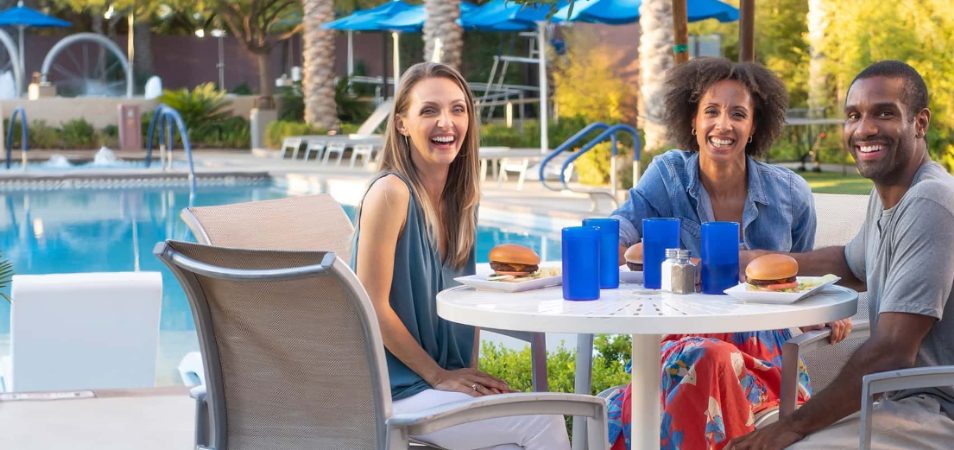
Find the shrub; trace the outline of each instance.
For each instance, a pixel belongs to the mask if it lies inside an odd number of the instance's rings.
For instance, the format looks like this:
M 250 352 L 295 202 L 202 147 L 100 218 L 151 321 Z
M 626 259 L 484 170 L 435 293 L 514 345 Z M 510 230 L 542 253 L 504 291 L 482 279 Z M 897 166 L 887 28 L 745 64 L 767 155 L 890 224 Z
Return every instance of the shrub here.
M 624 371 L 625 363 L 629 360 L 630 337 L 623 335 L 602 335 L 594 337 L 595 354 L 593 358 L 592 387 L 591 393 L 595 394 L 610 387 L 628 383 L 631 377 Z M 530 349 L 514 350 L 484 342 L 481 347 L 479 362 L 480 369 L 492 375 L 507 381 L 513 390 L 526 392 L 532 390 Z M 574 392 L 575 353 L 561 346 L 555 351 L 548 354 L 547 363 L 550 392 Z
M 250 143 L 250 125 L 248 120 L 242 117 L 232 116 L 216 124 L 190 130 L 190 141 L 194 147 L 217 148 L 247 148 Z
M 284 138 L 290 136 L 313 135 L 325 134 L 326 130 L 311 126 L 303 122 L 285 121 L 279 120 L 269 124 L 266 131 L 265 141 L 267 148 L 279 148 Z
M 294 86 L 280 88 L 279 93 L 278 119 L 284 121 L 291 121 L 300 122 L 304 121 L 304 100 L 300 85 L 292 85 Z
M 229 103 L 223 92 L 216 89 L 214 83 L 204 83 L 194 88 L 191 92 L 187 89 L 171 90 L 165 90 L 158 100 L 164 104 L 178 111 L 189 130 L 218 123 L 231 116 L 231 112 L 227 110 Z
M 62 124 L 61 131 L 61 136 L 64 146 L 69 149 L 84 149 L 93 148 L 96 141 L 95 130 L 93 126 L 83 118 L 74 119 Z
M 28 146 L 32 149 L 58 149 L 63 148 L 61 134 L 60 130 L 47 124 L 45 120 L 36 120 L 30 122 L 28 129 Z M 14 143 L 12 148 L 19 148 L 20 134 L 21 128 L 18 126 L 14 128 Z
M 114 149 L 119 147 L 118 136 L 118 127 L 114 125 L 107 125 L 96 133 L 95 139 L 98 146 L 103 146 Z

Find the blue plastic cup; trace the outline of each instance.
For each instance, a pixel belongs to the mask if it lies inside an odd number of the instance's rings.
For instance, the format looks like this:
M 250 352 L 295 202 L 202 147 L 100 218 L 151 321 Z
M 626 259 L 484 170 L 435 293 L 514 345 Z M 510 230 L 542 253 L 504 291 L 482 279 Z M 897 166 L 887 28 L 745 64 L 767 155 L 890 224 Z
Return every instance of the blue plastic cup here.
M 644 286 L 648 289 L 661 289 L 661 265 L 665 258 L 665 249 L 670 248 L 680 248 L 680 229 L 681 221 L 677 218 L 650 218 L 642 220 L 642 236 L 644 256 L 643 272 L 644 278 Z
M 562 279 L 564 300 L 594 300 L 600 297 L 599 254 L 600 231 L 594 227 L 567 227 L 562 229 Z
M 739 238 L 740 228 L 737 222 L 708 222 L 701 225 L 701 278 L 702 292 L 706 294 L 720 295 L 724 294 L 724 290 L 739 284 Z
M 614 289 L 619 287 L 619 220 L 611 218 L 588 218 L 583 220 L 583 226 L 598 228 L 600 236 L 599 251 L 599 284 L 601 289 Z

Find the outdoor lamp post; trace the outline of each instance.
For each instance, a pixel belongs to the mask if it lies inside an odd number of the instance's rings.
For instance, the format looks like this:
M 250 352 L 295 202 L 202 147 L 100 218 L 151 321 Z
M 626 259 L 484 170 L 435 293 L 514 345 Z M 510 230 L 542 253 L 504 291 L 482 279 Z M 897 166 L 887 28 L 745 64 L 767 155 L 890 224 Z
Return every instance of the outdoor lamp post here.
M 226 92 L 225 81 L 225 73 L 224 50 L 224 41 L 225 31 L 221 29 L 213 29 L 210 33 L 213 37 L 217 38 L 218 48 L 218 61 L 216 66 L 218 70 L 219 84 L 219 89 Z

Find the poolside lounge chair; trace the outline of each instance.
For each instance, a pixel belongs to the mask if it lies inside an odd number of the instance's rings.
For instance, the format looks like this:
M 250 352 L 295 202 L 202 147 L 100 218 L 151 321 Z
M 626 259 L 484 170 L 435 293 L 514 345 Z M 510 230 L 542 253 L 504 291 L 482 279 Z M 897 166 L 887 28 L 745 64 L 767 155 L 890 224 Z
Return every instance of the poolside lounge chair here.
M 358 157 L 361 157 L 365 165 L 367 165 L 374 161 L 374 159 L 376 148 L 373 144 L 359 144 L 354 146 L 351 157 L 350 166 L 353 168 Z
M 531 414 L 568 414 L 591 417 L 589 438 L 592 449 L 606 448 L 606 402 L 593 396 L 551 393 L 513 394 L 488 396 L 435 408 L 419 414 L 393 415 L 383 344 L 372 304 L 354 273 L 332 252 L 299 252 L 229 249 L 171 241 L 156 244 L 155 254 L 171 269 L 187 293 L 197 326 L 202 354 L 208 374 L 207 389 L 211 417 L 209 441 L 198 443 L 212 449 L 241 448 L 329 448 L 406 449 L 411 435 L 427 433 L 458 424 L 489 418 Z
M 162 296 L 162 281 L 160 272 L 114 272 L 40 275 L 15 275 L 12 282 L 11 333 L 11 354 L 0 366 L 0 390 L 21 392 L 30 391 L 150 387 L 155 385 L 159 324 Z
M 340 165 L 340 163 L 347 146 L 345 142 L 339 142 L 333 142 L 328 144 L 324 152 L 322 163 L 327 163 L 333 153 L 337 155 L 336 165 Z
M 284 159 L 289 150 L 292 152 L 291 159 L 296 159 L 299 151 L 302 146 L 304 142 L 302 138 L 298 137 L 287 137 L 283 139 L 281 151 L 281 158 Z

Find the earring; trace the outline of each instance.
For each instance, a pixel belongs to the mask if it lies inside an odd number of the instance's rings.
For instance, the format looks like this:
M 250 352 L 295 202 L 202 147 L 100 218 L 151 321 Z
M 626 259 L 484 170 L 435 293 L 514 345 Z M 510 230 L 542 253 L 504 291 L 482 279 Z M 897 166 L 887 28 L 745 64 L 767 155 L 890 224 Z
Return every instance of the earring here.
M 691 135 L 694 136 L 696 135 L 696 131 L 694 127 L 692 128 L 691 129 Z
M 755 135 L 750 135 L 748 140 L 749 141 L 747 142 L 751 144 L 753 141 L 753 136 Z

